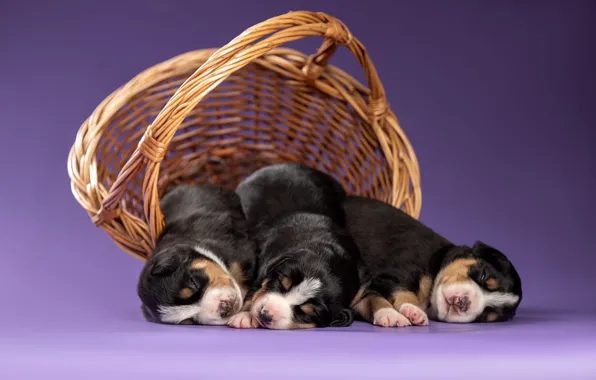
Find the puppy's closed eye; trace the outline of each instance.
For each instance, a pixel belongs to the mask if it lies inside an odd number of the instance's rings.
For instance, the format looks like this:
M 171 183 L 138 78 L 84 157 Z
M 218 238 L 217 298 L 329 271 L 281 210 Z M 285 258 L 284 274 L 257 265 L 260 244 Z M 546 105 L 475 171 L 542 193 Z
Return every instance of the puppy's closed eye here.
M 479 270 L 478 274 L 476 276 L 477 283 L 482 286 L 485 287 L 490 290 L 496 290 L 498 287 L 498 282 L 496 278 L 492 275 L 491 271 L 485 268 Z
M 197 289 L 201 289 L 202 288 L 208 284 L 210 279 L 209 278 L 205 271 L 201 270 L 194 270 L 190 272 L 190 276 L 192 283 Z

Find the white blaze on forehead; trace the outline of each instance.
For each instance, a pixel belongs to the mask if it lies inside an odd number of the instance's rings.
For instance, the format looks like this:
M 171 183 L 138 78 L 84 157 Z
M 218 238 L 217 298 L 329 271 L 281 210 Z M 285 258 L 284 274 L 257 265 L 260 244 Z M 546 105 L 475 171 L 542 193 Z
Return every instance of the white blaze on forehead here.
M 169 306 L 161 306 L 157 309 L 161 316 L 161 321 L 167 323 L 179 323 L 186 319 L 193 318 L 200 312 L 201 308 L 199 304 L 195 304 L 193 305 Z
M 519 296 L 511 293 L 495 292 L 484 292 L 485 307 L 497 307 L 512 306 L 519 301 Z
M 289 292 L 284 295 L 284 297 L 289 304 L 293 306 L 301 305 L 309 299 L 315 296 L 322 285 L 320 279 L 308 278 L 292 288 Z
M 226 274 L 230 275 L 230 274 L 227 268 L 222 260 L 216 254 L 209 250 L 205 248 L 200 246 L 195 246 L 195 250 L 202 255 L 210 259 L 223 269 Z

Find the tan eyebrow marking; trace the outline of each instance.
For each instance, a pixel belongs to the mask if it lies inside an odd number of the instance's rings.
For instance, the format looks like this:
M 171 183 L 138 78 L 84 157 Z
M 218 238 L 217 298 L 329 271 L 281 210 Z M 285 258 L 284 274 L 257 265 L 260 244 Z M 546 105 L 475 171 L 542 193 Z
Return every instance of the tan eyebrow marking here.
M 494 290 L 498 288 L 498 281 L 494 278 L 489 278 L 486 282 L 487 288 L 491 290 Z
M 281 280 L 281 284 L 285 290 L 289 290 L 292 284 L 292 280 L 288 277 L 286 277 L 284 276 Z
M 215 287 L 228 287 L 232 285 L 230 276 L 217 264 L 209 260 L 197 259 L 191 263 L 191 268 L 195 270 L 203 270 L 209 279 L 209 285 Z
M 193 295 L 193 291 L 190 288 L 186 287 L 184 288 L 182 288 L 179 293 L 179 297 L 183 299 L 187 299 Z
M 477 264 L 477 261 L 474 259 L 457 259 L 451 263 L 441 270 L 437 276 L 436 281 L 438 284 L 442 284 L 463 282 L 469 279 L 469 271 L 470 267 Z
M 304 313 L 308 314 L 312 314 L 314 311 L 314 305 L 313 305 L 309 303 L 301 306 L 300 307 Z

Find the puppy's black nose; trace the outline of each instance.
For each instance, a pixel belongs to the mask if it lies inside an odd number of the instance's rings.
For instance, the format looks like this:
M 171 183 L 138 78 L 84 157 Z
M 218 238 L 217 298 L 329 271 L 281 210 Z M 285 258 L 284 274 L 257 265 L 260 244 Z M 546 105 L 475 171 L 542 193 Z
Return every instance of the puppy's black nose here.
M 219 307 L 219 313 L 222 318 L 226 318 L 232 315 L 233 313 L 233 306 L 231 302 L 227 301 L 221 301 Z
M 467 310 L 469 307 L 471 302 L 467 296 L 463 296 L 465 297 L 460 298 L 458 303 L 457 304 L 458 308 L 462 311 L 467 311 Z
M 272 316 L 265 310 L 261 310 L 259 314 L 259 321 L 263 323 L 263 324 L 267 324 L 271 323 L 272 319 Z

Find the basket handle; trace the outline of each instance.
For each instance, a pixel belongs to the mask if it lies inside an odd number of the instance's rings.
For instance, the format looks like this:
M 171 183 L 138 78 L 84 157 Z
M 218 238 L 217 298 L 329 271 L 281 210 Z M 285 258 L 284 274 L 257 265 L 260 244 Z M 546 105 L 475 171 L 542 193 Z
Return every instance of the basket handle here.
M 145 132 L 137 147 L 118 175 L 100 209 L 93 219 L 97 226 L 118 216 L 121 201 L 128 184 L 140 170 L 143 163 L 147 164 L 143 185 L 144 211 L 152 237 L 157 237 L 163 228 L 163 216 L 159 204 L 157 184 L 160 164 L 165 156 L 168 146 L 179 126 L 191 110 L 213 89 L 235 72 L 280 45 L 311 36 L 321 36 L 325 38 L 321 46 L 316 53 L 308 58 L 302 70 L 307 81 L 314 81 L 321 75 L 330 59 L 339 45 L 345 45 L 355 56 L 364 70 L 370 91 L 368 110 L 369 121 L 376 130 L 386 114 L 387 106 L 384 90 L 375 68 L 364 47 L 338 19 L 320 12 L 297 11 L 271 18 L 249 28 L 217 51 L 186 80 L 170 99 Z

